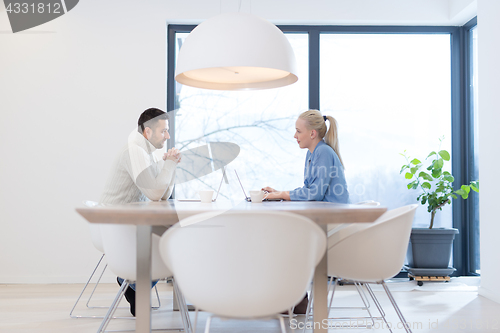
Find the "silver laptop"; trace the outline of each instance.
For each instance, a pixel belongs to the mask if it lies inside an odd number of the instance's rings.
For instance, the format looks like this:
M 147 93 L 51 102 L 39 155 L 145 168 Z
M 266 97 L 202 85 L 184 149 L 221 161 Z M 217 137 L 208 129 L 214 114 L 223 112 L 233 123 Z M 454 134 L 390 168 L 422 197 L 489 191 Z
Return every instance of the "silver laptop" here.
M 236 170 L 235 171 L 236 175 L 240 185 L 244 194 L 245 198 L 246 201 L 251 202 L 251 197 L 247 196 L 243 186 L 240 180 Z M 263 201 L 283 201 L 283 199 L 263 199 Z
M 214 199 L 212 199 L 212 202 L 214 202 L 217 200 L 221 187 L 223 181 L 225 176 L 225 169 L 223 166 L 223 172 L 221 181 L 219 187 L 217 191 L 217 193 Z M 177 201 L 186 202 L 201 202 L 201 199 L 177 199 Z

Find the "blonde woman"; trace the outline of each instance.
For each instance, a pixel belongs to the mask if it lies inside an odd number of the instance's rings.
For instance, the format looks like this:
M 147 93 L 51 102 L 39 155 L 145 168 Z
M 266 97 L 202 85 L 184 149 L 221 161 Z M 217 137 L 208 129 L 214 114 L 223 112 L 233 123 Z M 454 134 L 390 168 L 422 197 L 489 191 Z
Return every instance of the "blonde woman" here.
M 349 195 L 345 178 L 343 163 L 339 151 L 336 119 L 330 116 L 323 116 L 318 110 L 309 110 L 302 113 L 296 121 L 296 131 L 294 136 L 301 149 L 308 149 L 305 162 L 304 177 L 304 186 L 290 191 L 278 191 L 270 187 L 264 187 L 263 190 L 268 192 L 267 199 L 280 199 L 298 201 L 324 201 L 342 203 L 349 203 Z M 327 122 L 328 120 L 329 126 L 327 131 Z

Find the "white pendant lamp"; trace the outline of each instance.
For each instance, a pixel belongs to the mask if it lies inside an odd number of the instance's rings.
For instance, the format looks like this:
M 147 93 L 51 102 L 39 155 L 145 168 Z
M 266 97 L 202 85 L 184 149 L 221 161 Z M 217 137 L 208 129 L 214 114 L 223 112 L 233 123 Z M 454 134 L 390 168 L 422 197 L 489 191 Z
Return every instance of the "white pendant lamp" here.
M 251 14 L 238 12 L 221 14 L 205 21 L 196 27 L 185 40 L 178 55 L 175 77 L 176 81 L 185 85 L 201 88 L 219 90 L 252 90 L 273 88 L 285 86 L 298 81 L 295 56 L 292 48 L 284 34 L 273 24 L 268 21 Z

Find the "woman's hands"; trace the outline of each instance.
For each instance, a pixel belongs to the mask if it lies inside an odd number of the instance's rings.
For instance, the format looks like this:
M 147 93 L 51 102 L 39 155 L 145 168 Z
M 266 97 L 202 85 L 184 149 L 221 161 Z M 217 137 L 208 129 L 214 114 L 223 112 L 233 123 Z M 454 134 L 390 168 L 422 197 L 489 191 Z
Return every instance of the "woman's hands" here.
M 281 195 L 280 196 L 281 192 L 275 191 L 273 192 L 268 192 L 266 196 L 264 197 L 267 199 L 283 199 Z
M 290 198 L 289 191 L 278 191 L 270 187 L 265 187 L 261 189 L 266 193 L 267 193 L 265 197 L 267 199 L 277 199 L 290 200 Z
M 277 192 L 276 190 L 270 187 L 266 187 L 262 188 L 262 192 L 263 191 L 267 193 Z
M 169 149 L 164 155 L 162 159 L 166 161 L 168 159 L 178 163 L 181 161 L 181 154 L 179 150 L 174 147 L 174 148 Z

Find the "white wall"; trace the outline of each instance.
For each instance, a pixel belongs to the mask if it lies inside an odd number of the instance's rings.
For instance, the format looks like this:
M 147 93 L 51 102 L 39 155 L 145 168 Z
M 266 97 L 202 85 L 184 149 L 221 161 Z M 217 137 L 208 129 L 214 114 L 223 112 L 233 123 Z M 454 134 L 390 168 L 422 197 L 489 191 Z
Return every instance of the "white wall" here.
M 74 210 L 85 199 L 98 200 L 113 157 L 136 122 L 141 111 L 151 106 L 165 107 L 165 42 L 166 38 L 164 14 L 167 8 L 152 8 L 146 4 L 113 1 L 83 1 L 66 15 L 33 30 L 18 34 L 0 33 L 0 144 L 1 150 L 0 171 L 0 218 L 2 225 L 0 236 L 0 282 L 83 282 L 100 255 L 90 244 L 86 222 Z M 10 30 L 2 14 L 0 31 Z
M 481 181 L 480 200 L 481 285 L 480 294 L 500 303 L 500 286 L 497 281 L 500 274 L 500 267 L 498 237 L 500 230 L 499 216 L 496 210 L 498 190 L 500 183 L 498 176 L 498 167 L 500 163 L 499 151 L 500 135 L 498 128 L 500 121 L 500 112 L 498 96 L 499 90 L 500 66 L 499 60 L 500 48 L 500 37 L 498 33 L 498 18 L 500 11 L 500 2 L 496 0 L 478 0 L 478 80 L 479 94 L 478 99 L 479 107 L 479 145 L 480 157 L 479 172 Z
M 222 12 L 238 10 L 238 1 L 234 0 L 152 0 L 146 1 L 84 0 L 66 15 L 29 31 L 11 34 L 5 10 L 0 11 L 0 210 L 0 283 L 41 283 L 84 282 L 100 255 L 91 245 L 86 222 L 74 210 L 84 200 L 98 200 L 114 155 L 121 146 L 143 110 L 152 106 L 166 108 L 166 23 L 195 23 Z M 451 12 L 461 13 L 461 9 L 452 9 L 448 0 L 401 1 L 397 0 L 273 0 L 243 0 L 242 11 L 251 12 L 277 23 L 356 24 L 453 24 L 457 19 Z M 487 203 L 481 202 L 483 216 L 488 213 Z M 459 7 L 465 8 L 475 1 L 464 0 Z M 112 274 L 108 274 L 107 281 L 112 281 Z
M 477 14 L 477 1 L 467 0 L 449 0 L 449 13 L 450 21 L 457 25 L 462 25 L 465 23 Z

